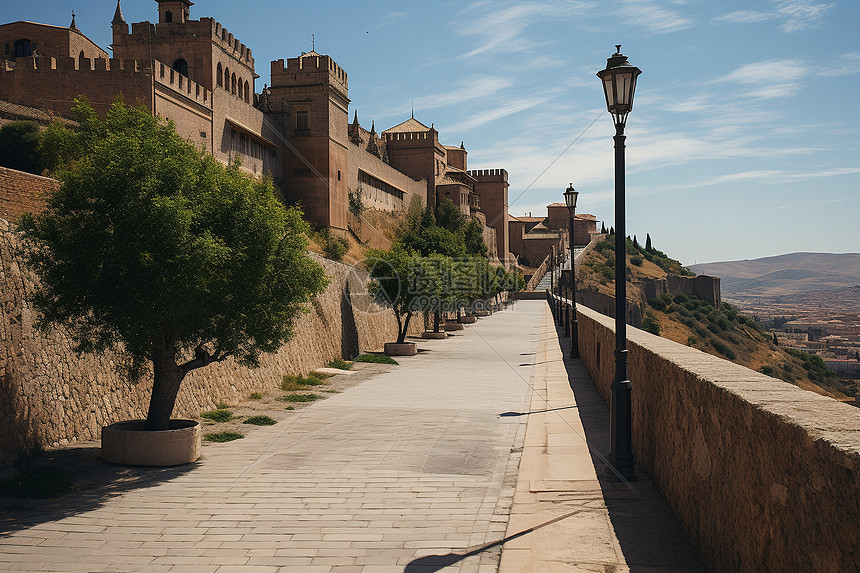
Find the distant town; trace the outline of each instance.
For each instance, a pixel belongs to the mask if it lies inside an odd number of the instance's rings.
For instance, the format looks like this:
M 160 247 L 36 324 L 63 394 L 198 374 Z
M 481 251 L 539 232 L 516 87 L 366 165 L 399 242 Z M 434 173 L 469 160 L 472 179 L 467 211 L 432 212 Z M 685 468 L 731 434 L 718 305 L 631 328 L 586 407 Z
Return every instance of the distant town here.
M 787 348 L 792 348 L 820 356 L 828 368 L 845 378 L 860 379 L 860 285 L 833 290 L 814 291 L 774 297 L 745 297 L 731 301 L 745 312 L 754 316 L 775 331 L 780 345 Z

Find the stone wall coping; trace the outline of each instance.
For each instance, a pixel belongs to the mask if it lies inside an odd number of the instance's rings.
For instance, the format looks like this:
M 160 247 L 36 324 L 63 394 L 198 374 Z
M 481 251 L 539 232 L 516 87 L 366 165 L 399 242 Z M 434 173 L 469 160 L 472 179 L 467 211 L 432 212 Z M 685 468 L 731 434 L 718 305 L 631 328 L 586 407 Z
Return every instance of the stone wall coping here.
M 733 394 L 753 405 L 760 410 L 774 415 L 805 430 L 814 439 L 825 439 L 832 447 L 842 450 L 855 458 L 856 466 L 860 470 L 860 408 L 855 407 L 763 374 L 704 352 L 649 333 L 628 325 L 628 346 L 634 344 L 649 352 L 659 355 L 676 367 L 685 370 L 723 390 Z M 614 319 L 579 304 L 578 311 L 614 332 Z

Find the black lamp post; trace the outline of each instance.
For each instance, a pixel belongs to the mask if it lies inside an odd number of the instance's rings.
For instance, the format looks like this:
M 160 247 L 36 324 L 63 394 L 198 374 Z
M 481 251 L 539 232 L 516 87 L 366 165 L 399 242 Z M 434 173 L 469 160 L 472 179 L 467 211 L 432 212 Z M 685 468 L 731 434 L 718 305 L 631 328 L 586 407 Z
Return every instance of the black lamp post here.
M 566 204 L 569 214 L 569 247 L 571 260 L 570 279 L 570 285 L 571 315 L 569 323 L 570 330 L 571 344 L 570 358 L 580 358 L 578 346 L 578 326 L 576 306 L 576 287 L 574 245 L 574 226 L 575 210 L 578 194 L 574 189 L 571 183 L 564 194 Z
M 553 318 L 554 320 L 556 316 L 556 308 L 554 296 L 554 247 L 551 247 L 551 252 L 549 262 L 550 283 L 549 298 L 549 302 Z
M 625 216 L 625 139 L 624 130 L 628 114 L 632 108 L 635 86 L 641 70 L 631 65 L 620 51 L 621 45 L 616 45 L 617 50 L 607 61 L 607 68 L 597 73 L 602 82 L 608 110 L 616 126 L 615 145 L 615 293 L 616 305 L 615 322 L 616 338 L 615 361 L 615 375 L 611 386 L 610 413 L 610 446 L 608 476 L 612 479 L 635 480 L 634 459 L 632 448 L 632 406 L 631 395 L 632 385 L 628 378 L 626 339 L 626 269 Z

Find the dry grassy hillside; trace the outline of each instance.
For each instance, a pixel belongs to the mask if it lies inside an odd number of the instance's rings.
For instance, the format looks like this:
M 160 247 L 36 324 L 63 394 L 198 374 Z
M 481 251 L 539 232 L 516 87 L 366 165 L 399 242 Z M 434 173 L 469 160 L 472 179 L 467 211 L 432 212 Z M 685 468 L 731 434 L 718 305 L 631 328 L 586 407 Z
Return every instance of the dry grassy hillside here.
M 665 278 L 668 273 L 691 274 L 677 262 L 656 249 L 647 250 L 628 241 L 627 247 L 628 275 L 628 300 L 639 305 L 643 312 L 643 329 L 674 341 L 732 361 L 752 369 L 797 385 L 802 388 L 843 400 L 848 400 L 860 390 L 856 381 L 843 380 L 827 370 L 819 357 L 781 348 L 773 343 L 773 335 L 761 324 L 740 312 L 727 302 L 716 308 L 695 296 L 664 294 L 656 299 L 646 300 L 642 287 L 644 281 L 655 278 Z M 607 238 L 598 243 L 593 251 L 588 253 L 580 264 L 577 275 L 577 283 L 584 288 L 592 287 L 610 296 L 614 296 L 614 239 Z

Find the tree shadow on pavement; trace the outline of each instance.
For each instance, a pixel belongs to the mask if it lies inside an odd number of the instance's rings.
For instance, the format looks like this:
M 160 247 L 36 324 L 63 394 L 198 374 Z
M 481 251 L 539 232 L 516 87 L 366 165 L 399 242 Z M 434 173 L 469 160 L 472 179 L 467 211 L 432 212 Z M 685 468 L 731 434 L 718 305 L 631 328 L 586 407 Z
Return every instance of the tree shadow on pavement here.
M 171 480 L 196 468 L 200 462 L 170 467 L 135 467 L 110 464 L 100 459 L 100 448 L 96 445 L 61 448 L 46 452 L 20 466 L 32 471 L 54 471 L 63 473 L 71 482 L 70 493 L 46 499 L 0 496 L 0 537 L 43 523 L 54 521 L 96 509 L 112 498 L 132 490 L 150 487 Z
M 439 555 L 430 555 L 415 559 L 404 567 L 404 573 L 431 573 L 454 564 L 469 557 L 477 555 L 494 548 L 502 546 L 503 544 L 528 534 L 539 529 L 553 524 L 579 512 L 577 509 L 576 511 L 556 517 L 543 523 L 516 533 L 512 535 L 491 543 L 480 546 L 461 554 L 452 553 Z

